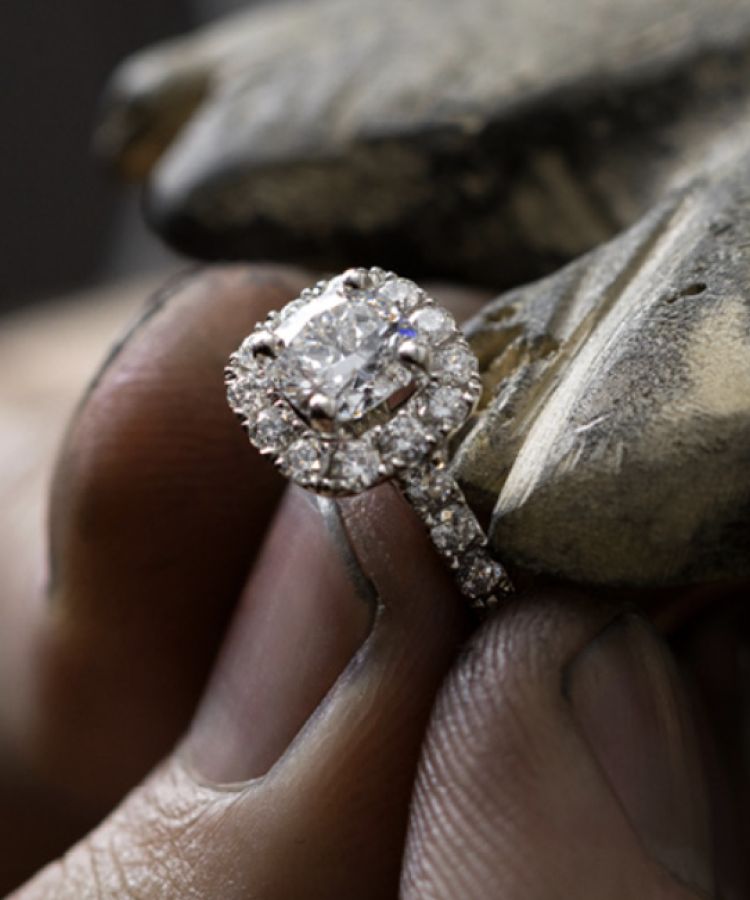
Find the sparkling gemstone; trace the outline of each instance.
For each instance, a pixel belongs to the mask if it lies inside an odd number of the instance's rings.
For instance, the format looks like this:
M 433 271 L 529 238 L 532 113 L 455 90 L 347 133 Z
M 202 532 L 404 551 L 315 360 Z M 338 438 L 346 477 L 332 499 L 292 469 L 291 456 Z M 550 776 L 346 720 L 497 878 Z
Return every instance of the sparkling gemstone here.
M 398 465 L 406 465 L 416 462 L 423 457 L 429 448 L 429 438 L 425 429 L 416 421 L 406 416 L 402 416 L 389 423 L 384 429 L 380 439 L 380 447 L 384 454 Z
M 460 383 L 468 382 L 471 377 L 477 374 L 478 366 L 476 358 L 470 350 L 459 343 L 443 349 L 438 355 L 436 369 L 445 373 L 453 380 Z
M 293 426 L 289 415 L 283 410 L 278 407 L 269 407 L 260 412 L 255 421 L 250 423 L 250 428 L 256 446 L 261 450 L 267 450 L 275 452 L 281 449 L 294 433 Z
M 443 340 L 455 330 L 455 322 L 449 314 L 437 307 L 426 307 L 414 313 L 410 318 L 415 325 L 419 334 L 429 338 L 431 342 L 437 343 Z
M 445 469 L 434 469 L 428 472 L 418 471 L 408 481 L 407 488 L 410 498 L 427 507 L 442 507 L 451 500 L 457 499 L 457 486 L 454 479 Z
M 415 307 L 421 302 L 423 295 L 415 283 L 407 279 L 399 278 L 393 278 L 382 285 L 379 289 L 379 294 L 384 298 L 392 302 L 402 310 L 409 310 Z
M 245 379 L 239 378 L 231 381 L 227 384 L 227 398 L 230 406 L 233 411 L 244 415 L 249 418 L 255 418 L 264 407 L 266 400 L 263 392 L 257 385 Z
M 460 425 L 465 421 L 470 406 L 465 399 L 462 390 L 456 387 L 445 386 L 436 388 L 429 393 L 426 399 L 426 409 L 429 417 L 443 428 L 452 429 Z
M 458 577 L 460 587 L 469 597 L 474 599 L 486 596 L 499 587 L 506 579 L 505 571 L 501 565 L 493 560 L 485 553 L 478 553 L 463 562 Z
M 465 506 L 454 505 L 446 508 L 440 514 L 438 522 L 431 530 L 431 535 L 437 547 L 445 553 L 460 553 L 472 544 L 481 541 L 483 537 L 482 531 L 475 517 Z
M 235 378 L 227 382 L 226 391 L 227 399 L 231 409 L 235 412 L 241 412 L 243 408 L 248 395 L 248 386 L 246 382 L 241 379 Z
M 319 440 L 311 437 L 302 437 L 294 442 L 289 448 L 286 454 L 285 461 L 286 467 L 293 472 L 296 477 L 313 475 L 321 473 L 328 463 L 328 452 Z
M 335 419 L 340 423 L 358 420 L 413 380 L 413 372 L 398 357 L 398 347 L 404 336 L 402 329 L 411 327 L 395 302 L 384 294 L 385 285 L 365 291 L 346 291 L 341 277 L 332 280 L 320 296 L 294 308 L 290 314 L 284 314 L 276 332 L 285 345 L 278 358 L 276 371 L 279 387 L 288 400 L 304 414 L 311 396 L 318 392 L 332 399 L 336 405 Z
M 343 482 L 346 487 L 354 489 L 370 486 L 379 478 L 379 455 L 375 449 L 364 441 L 351 441 L 342 444 L 338 447 L 333 461 L 331 475 L 333 479 Z

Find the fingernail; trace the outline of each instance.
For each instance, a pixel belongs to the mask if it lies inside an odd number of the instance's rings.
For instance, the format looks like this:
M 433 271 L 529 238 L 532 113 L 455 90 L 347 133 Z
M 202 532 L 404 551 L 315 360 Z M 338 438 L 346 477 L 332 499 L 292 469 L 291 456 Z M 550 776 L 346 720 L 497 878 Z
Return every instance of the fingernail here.
M 646 851 L 681 882 L 713 896 L 714 883 L 710 820 L 703 767 L 692 713 L 673 658 L 663 643 L 643 620 L 632 613 L 618 618 L 576 657 L 569 669 L 567 683 L 574 714 L 592 750 Z
M 215 783 L 243 782 L 264 775 L 285 752 L 361 646 L 372 626 L 374 606 L 368 583 L 322 515 L 318 500 L 296 488 L 290 488 L 284 497 L 250 581 L 243 594 L 216 667 L 183 751 L 189 764 L 201 777 Z

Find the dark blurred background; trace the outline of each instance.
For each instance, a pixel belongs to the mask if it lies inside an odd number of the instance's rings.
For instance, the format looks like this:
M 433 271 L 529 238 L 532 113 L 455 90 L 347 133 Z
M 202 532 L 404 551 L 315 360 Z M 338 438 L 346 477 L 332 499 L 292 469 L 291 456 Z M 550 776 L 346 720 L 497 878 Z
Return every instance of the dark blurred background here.
M 90 150 L 91 135 L 101 89 L 118 60 L 141 47 L 189 29 L 230 10 L 249 5 L 250 0 L 47 0 L 6 0 L 0 4 L 0 196 L 0 312 L 128 273 L 156 268 L 169 260 L 169 253 L 145 230 L 139 215 L 137 191 L 119 186 L 93 162 Z

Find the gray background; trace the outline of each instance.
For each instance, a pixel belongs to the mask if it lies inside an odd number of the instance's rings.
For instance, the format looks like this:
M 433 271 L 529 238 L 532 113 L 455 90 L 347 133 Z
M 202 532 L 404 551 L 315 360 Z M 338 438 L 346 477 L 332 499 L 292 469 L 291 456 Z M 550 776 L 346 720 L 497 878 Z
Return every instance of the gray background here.
M 153 267 L 163 261 L 166 253 L 141 225 L 136 191 L 124 189 L 96 166 L 90 155 L 90 139 L 101 89 L 112 68 L 127 54 L 158 39 L 176 34 L 229 10 L 248 5 L 248 0 L 8 0 L 0 5 L 0 201 L 0 311 L 120 275 Z

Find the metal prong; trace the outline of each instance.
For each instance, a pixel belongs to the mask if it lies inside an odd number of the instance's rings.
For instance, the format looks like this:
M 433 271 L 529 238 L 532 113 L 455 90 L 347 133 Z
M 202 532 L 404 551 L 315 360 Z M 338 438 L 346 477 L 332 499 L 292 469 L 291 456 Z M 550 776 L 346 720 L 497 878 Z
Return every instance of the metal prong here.
M 411 339 L 406 339 L 398 346 L 398 355 L 401 360 L 411 364 L 423 370 L 428 368 L 430 360 L 430 353 L 429 349 L 424 343 Z
M 365 270 L 354 268 L 350 268 L 343 273 L 343 283 L 346 288 L 355 289 L 361 289 L 367 286 L 368 278 L 368 274 Z
M 327 395 L 322 393 L 314 393 L 310 398 L 308 406 L 310 418 L 314 425 L 324 428 L 331 425 L 335 416 L 336 410 L 336 403 L 334 399 Z
M 282 341 L 273 333 L 269 331 L 260 331 L 255 333 L 251 336 L 249 341 L 251 350 L 254 356 L 262 356 L 275 357 L 283 347 Z

